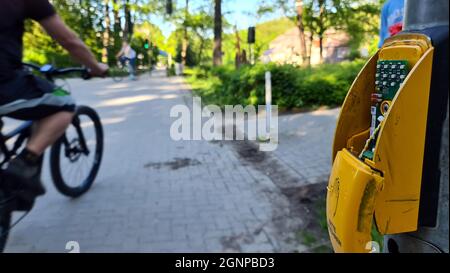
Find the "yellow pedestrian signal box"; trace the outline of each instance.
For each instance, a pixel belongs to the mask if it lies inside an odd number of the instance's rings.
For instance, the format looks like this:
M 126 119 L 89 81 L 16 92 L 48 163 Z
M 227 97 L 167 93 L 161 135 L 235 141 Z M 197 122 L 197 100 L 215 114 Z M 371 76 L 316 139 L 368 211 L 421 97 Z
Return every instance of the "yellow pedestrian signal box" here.
M 327 218 L 330 237 L 335 252 L 370 252 L 371 232 L 374 218 L 376 227 L 381 234 L 398 234 L 417 230 L 418 223 L 427 120 L 434 49 L 427 35 L 402 33 L 388 39 L 380 50 L 368 61 L 354 82 L 344 102 L 337 125 L 333 147 L 333 167 L 328 186 L 327 203 Z

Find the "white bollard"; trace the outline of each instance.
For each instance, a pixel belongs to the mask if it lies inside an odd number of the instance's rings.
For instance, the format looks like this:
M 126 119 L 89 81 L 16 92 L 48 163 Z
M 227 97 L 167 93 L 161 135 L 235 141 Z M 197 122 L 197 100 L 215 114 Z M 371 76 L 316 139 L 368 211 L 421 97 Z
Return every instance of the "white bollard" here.
M 271 127 L 272 107 L 272 88 L 271 77 L 271 73 L 270 71 L 266 71 L 265 76 L 265 92 L 266 112 L 266 141 L 270 141 L 271 135 L 270 136 L 271 131 Z

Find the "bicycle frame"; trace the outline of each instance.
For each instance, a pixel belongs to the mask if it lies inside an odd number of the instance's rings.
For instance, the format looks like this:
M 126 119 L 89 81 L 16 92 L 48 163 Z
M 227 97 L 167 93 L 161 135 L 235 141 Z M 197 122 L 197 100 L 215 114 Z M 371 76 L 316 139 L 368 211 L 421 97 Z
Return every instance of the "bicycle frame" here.
M 16 155 L 17 151 L 22 145 L 25 140 L 31 136 L 31 129 L 33 122 L 31 121 L 27 121 L 11 132 L 5 135 L 1 133 L 3 126 L 3 121 L 0 120 L 0 150 L 5 156 L 4 160 L 0 163 L 0 167 L 10 160 L 12 156 Z M 83 79 L 87 79 L 91 77 L 85 68 L 77 68 L 55 69 L 50 65 L 46 65 L 42 67 L 29 63 L 23 63 L 23 66 L 33 70 L 37 71 L 49 81 L 54 83 L 54 78 L 58 76 L 75 72 L 80 73 Z M 65 152 L 67 157 L 72 152 L 81 152 L 89 156 L 89 152 L 81 126 L 79 118 L 76 116 L 72 122 L 78 135 L 81 150 L 76 150 L 76 147 L 72 149 L 65 133 L 62 136 L 64 144 L 66 148 Z M 19 136 L 14 145 L 12 150 L 8 150 L 5 142 L 18 135 Z
M 70 156 L 70 152 L 79 152 L 83 153 L 88 156 L 90 152 L 86 143 L 86 138 L 85 140 L 84 134 L 81 128 L 81 124 L 79 119 L 76 115 L 74 119 L 73 118 L 72 124 L 75 128 L 78 136 L 81 149 L 80 151 L 76 150 L 76 146 L 75 148 L 71 148 L 65 132 L 62 137 L 63 138 L 63 142 L 66 148 L 66 156 Z M 75 151 L 72 150 L 75 149 Z
M 137 70 L 135 66 L 136 65 L 133 65 L 130 59 L 126 58 L 121 59 L 119 58 L 118 62 L 118 66 L 122 68 L 122 69 L 124 68 L 126 69 L 128 73 L 135 74 L 136 74 Z
M 4 157 L 0 165 L 0 169 L 6 163 L 15 155 L 16 155 L 18 150 L 23 144 L 26 139 L 30 137 L 31 133 L 31 129 L 33 124 L 32 121 L 27 121 L 23 123 L 18 127 L 12 131 L 4 135 L 1 131 L 4 124 L 2 120 L 0 120 L 0 151 Z M 12 150 L 9 150 L 5 142 L 17 136 L 18 137 L 13 146 Z
M 1 131 L 4 124 L 2 120 L 0 120 L 0 151 L 4 156 L 3 160 L 0 163 L 0 169 L 6 163 L 15 155 L 16 155 L 19 148 L 23 145 L 24 141 L 30 137 L 32 129 L 33 121 L 27 121 L 23 123 L 18 127 L 12 131 L 4 135 Z M 78 117 L 75 117 L 72 123 L 76 130 L 79 140 L 81 150 L 74 150 L 75 148 L 70 148 L 70 143 L 65 133 L 62 136 L 64 144 L 66 148 L 65 152 L 67 157 L 72 152 L 81 152 L 85 154 L 85 155 L 89 155 L 90 152 L 86 143 L 83 131 L 82 132 L 80 121 Z M 18 137 L 10 151 L 5 142 L 17 136 Z

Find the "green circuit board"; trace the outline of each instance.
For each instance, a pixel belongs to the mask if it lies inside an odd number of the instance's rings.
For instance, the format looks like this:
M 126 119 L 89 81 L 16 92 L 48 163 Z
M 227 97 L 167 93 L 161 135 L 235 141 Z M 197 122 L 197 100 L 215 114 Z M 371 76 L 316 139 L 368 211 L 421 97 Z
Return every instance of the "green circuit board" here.
M 392 101 L 409 73 L 409 62 L 406 60 L 381 60 L 377 62 L 375 80 L 375 91 L 372 95 L 371 100 L 371 114 L 372 118 L 370 134 L 371 136 L 380 123 L 380 117 L 383 117 L 387 112 Z M 377 133 L 371 142 L 370 142 L 367 150 L 363 152 L 363 157 L 372 160 L 378 134 Z
M 375 84 L 376 86 L 377 92 L 381 93 L 383 100 L 388 100 L 392 101 L 404 80 L 407 76 L 409 72 L 408 61 L 402 60 L 397 61 L 377 61 L 377 71 L 375 76 L 376 80 Z

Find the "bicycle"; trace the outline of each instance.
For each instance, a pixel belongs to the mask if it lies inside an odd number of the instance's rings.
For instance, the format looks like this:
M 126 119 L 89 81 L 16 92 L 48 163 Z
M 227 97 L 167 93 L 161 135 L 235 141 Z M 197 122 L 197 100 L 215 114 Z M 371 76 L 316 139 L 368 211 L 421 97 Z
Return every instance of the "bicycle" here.
M 100 118 L 95 110 L 87 106 L 78 106 L 71 124 L 62 137 L 51 146 L 50 151 L 50 171 L 53 182 L 57 190 L 62 194 L 68 197 L 76 198 L 87 192 L 91 187 L 99 171 L 103 153 L 103 130 Z M 3 178 L 2 172 L 4 165 L 8 163 L 17 153 L 31 135 L 32 125 L 31 121 L 24 122 L 17 128 L 3 135 L 2 131 L 4 123 L 0 116 L 0 154 L 2 157 L 0 164 L 0 254 L 4 250 L 10 230 L 25 217 L 29 210 L 21 207 L 20 201 L 17 197 L 17 190 L 12 189 Z M 90 76 L 86 69 L 82 68 L 75 68 L 57 69 L 49 65 L 41 67 L 31 64 L 24 64 L 28 69 L 38 71 L 49 81 L 54 82 L 55 77 L 73 73 L 80 73 L 83 79 L 88 79 Z M 78 165 L 78 168 L 88 166 L 88 172 L 80 177 L 81 172 L 77 168 L 76 178 L 66 176 L 68 166 L 63 164 L 68 164 L 69 166 Z M 13 224 L 11 224 L 11 215 L 13 211 L 26 211 L 26 213 Z M 9 140 L 14 141 L 11 149 L 8 148 L 7 143 Z M 92 163 L 90 164 L 85 160 L 92 154 Z M 89 126 L 94 128 L 92 132 L 88 130 Z
M 133 68 L 130 62 L 130 60 L 126 59 L 123 62 L 119 60 L 117 62 L 116 66 L 110 69 L 109 75 L 110 75 L 114 82 L 119 82 L 123 81 L 124 78 L 129 76 L 131 71 L 133 71 Z M 137 75 L 132 76 L 135 77 L 132 79 L 136 79 Z

